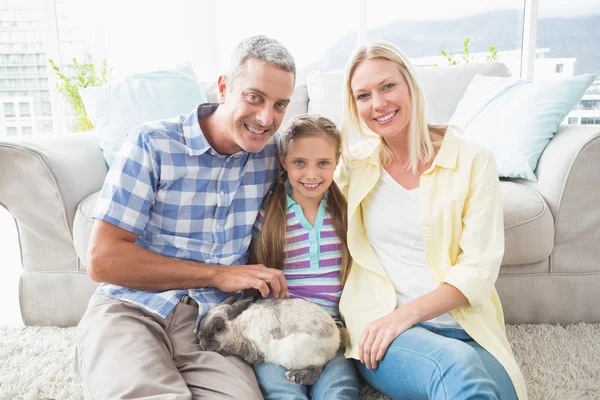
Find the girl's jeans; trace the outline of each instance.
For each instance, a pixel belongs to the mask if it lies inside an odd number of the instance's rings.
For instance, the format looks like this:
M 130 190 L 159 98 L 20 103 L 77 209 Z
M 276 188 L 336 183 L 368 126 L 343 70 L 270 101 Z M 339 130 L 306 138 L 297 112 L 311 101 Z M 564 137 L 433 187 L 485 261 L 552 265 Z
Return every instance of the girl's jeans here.
M 322 374 L 314 385 L 308 387 L 289 382 L 284 375 L 286 369 L 279 365 L 268 363 L 261 363 L 254 366 L 254 370 L 261 390 L 265 400 L 305 400 L 309 398 L 316 400 L 334 400 L 358 399 L 360 385 L 353 361 L 344 357 L 343 352 L 340 350 L 335 358 L 327 364 Z

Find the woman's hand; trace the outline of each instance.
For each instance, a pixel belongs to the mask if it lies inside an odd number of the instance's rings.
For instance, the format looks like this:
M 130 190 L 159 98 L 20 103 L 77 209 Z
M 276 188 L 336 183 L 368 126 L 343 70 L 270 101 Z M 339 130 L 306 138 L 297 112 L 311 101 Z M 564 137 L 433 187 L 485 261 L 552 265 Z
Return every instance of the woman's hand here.
M 400 334 L 409 329 L 415 324 L 407 311 L 405 307 L 401 307 L 386 315 L 367 324 L 358 343 L 358 349 L 360 361 L 365 364 L 368 369 L 376 369 L 378 363 L 384 356 L 389 346 Z
M 417 323 L 429 320 L 455 309 L 469 304 L 468 300 L 458 288 L 444 282 L 440 287 L 412 301 L 407 303 L 385 316 L 367 324 L 358 343 L 360 360 L 369 368 L 377 369 L 377 363 L 382 359 L 391 343 L 403 332 L 409 329 Z

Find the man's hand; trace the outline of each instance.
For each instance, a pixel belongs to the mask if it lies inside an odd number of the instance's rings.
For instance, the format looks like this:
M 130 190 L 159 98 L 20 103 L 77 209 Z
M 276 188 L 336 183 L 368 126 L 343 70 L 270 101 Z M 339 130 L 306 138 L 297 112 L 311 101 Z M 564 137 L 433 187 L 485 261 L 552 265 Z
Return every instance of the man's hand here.
M 289 296 L 287 284 L 282 270 L 268 268 L 261 264 L 252 264 L 254 265 L 232 266 L 220 266 L 215 269 L 216 274 L 211 285 L 225 292 L 233 292 L 253 288 L 258 290 L 263 297 L 267 297 L 271 293 L 274 298 L 283 298 Z

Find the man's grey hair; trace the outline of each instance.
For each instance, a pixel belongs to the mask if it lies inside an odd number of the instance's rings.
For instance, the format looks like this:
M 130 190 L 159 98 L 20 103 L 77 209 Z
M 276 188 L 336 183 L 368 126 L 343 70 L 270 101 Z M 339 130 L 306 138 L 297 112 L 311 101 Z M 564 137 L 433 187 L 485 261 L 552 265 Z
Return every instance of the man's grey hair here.
M 295 82 L 296 74 L 296 70 L 294 58 L 288 50 L 277 40 L 261 35 L 257 35 L 246 39 L 239 43 L 234 50 L 232 58 L 232 64 L 227 76 L 231 82 L 237 77 L 244 66 L 244 63 L 249 59 L 255 59 L 263 61 L 293 74 Z

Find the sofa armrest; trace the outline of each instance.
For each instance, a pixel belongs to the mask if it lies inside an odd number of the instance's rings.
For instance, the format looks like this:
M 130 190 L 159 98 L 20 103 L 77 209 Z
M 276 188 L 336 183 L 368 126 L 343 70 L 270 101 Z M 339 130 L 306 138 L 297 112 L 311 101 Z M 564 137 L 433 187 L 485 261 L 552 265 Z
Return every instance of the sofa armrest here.
M 518 182 L 530 187 L 542 195 L 551 210 L 555 223 L 554 247 L 551 259 L 551 271 L 566 273 L 590 273 L 599 272 L 600 248 L 597 244 L 600 240 L 600 196 L 600 127 L 594 126 L 567 125 L 561 127 L 542 154 L 536 170 L 538 181 L 517 180 Z
M 99 144 L 99 139 L 90 132 L 72 134 L 40 137 L 33 140 L 0 140 L 0 204 L 6 207 L 16 220 L 22 257 L 23 268 L 27 271 L 80 271 L 80 265 L 72 241 L 72 226 L 78 204 L 86 197 L 101 188 L 107 172 L 107 168 Z

